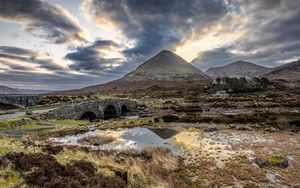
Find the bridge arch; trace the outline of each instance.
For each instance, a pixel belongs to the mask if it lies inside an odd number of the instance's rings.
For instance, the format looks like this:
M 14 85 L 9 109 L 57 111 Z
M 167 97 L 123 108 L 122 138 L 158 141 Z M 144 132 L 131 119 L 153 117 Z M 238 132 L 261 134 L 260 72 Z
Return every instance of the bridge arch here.
M 91 120 L 89 121 L 97 119 L 97 115 L 93 112 L 91 111 L 87 111 L 83 113 L 79 118 L 81 120 Z
M 121 115 L 126 115 L 127 114 L 129 110 L 127 106 L 128 105 L 123 105 L 125 104 L 121 105 Z
M 104 119 L 108 119 L 118 117 L 118 110 L 116 106 L 112 104 L 107 105 L 104 109 L 103 112 Z

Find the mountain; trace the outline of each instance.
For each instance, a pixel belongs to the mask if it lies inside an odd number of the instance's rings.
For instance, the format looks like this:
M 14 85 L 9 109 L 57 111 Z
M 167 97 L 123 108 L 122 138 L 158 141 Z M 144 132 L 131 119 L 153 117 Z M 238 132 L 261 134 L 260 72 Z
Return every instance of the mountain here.
M 296 60 L 298 61 L 291 62 L 275 68 L 271 71 L 261 76 L 261 77 L 265 77 L 272 81 L 281 80 L 288 82 L 299 82 L 300 80 L 300 60 Z
M 0 94 L 19 94 L 19 91 L 16 90 L 12 88 L 0 85 Z
M 237 77 L 237 78 L 241 77 L 250 78 L 257 77 L 268 72 L 272 70 L 273 69 L 269 68 L 263 66 L 248 62 L 244 61 L 237 61 L 224 66 L 209 68 L 205 73 L 212 78 L 223 77 Z
M 210 78 L 206 75 L 200 70 L 187 62 L 183 59 L 170 51 L 164 50 L 153 57 L 139 66 L 137 69 L 129 73 L 122 78 L 105 84 L 91 86 L 76 90 L 72 90 L 51 93 L 57 95 L 69 95 L 87 93 L 119 93 L 134 92 L 144 90 L 154 92 L 154 90 L 161 91 L 165 90 L 169 91 L 170 88 L 184 88 L 186 89 L 193 84 L 198 85 L 208 82 Z
M 168 50 L 163 50 L 146 62 L 141 65 L 134 71 L 126 75 L 124 78 L 127 81 L 131 81 L 154 80 L 162 80 L 166 81 L 183 80 L 206 80 L 210 78 L 202 72 L 202 71 L 185 61 L 184 59 Z

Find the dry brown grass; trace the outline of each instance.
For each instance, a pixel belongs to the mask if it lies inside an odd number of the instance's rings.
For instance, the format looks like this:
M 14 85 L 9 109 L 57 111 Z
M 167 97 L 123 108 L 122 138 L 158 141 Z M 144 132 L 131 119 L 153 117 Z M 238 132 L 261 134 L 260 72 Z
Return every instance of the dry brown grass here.
M 131 187 L 173 187 L 188 187 L 184 182 L 177 178 L 174 174 L 179 168 L 179 158 L 171 154 L 166 148 L 160 147 L 146 147 L 141 153 L 148 158 L 146 161 L 141 159 L 132 159 L 127 162 L 129 168 L 128 173 L 128 182 Z
M 114 141 L 115 139 L 115 138 L 111 136 L 107 136 L 103 135 L 102 136 L 98 135 L 100 136 L 91 136 L 85 137 L 77 141 L 82 144 L 87 144 L 91 145 L 98 146 L 110 143 Z

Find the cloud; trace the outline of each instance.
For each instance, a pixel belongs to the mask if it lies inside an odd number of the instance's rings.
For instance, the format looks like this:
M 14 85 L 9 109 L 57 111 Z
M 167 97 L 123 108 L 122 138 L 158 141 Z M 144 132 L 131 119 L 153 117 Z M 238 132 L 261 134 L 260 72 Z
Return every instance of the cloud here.
M 109 69 L 109 70 L 113 69 L 121 64 L 124 59 L 120 45 L 112 41 L 108 40 L 96 40 L 94 43 L 88 46 L 82 47 L 78 47 L 75 52 L 69 53 L 64 57 L 67 59 L 73 61 L 73 63 L 68 67 L 70 68 L 79 71 L 81 70 L 86 71 L 94 71 L 105 70 Z
M 24 31 L 31 33 L 35 36 L 45 38 L 50 41 L 54 43 L 62 43 L 78 41 L 86 41 L 84 29 L 80 26 L 76 18 L 70 14 L 67 10 L 57 5 L 55 6 L 48 3 L 44 1 L 36 0 L 0 0 L 0 19 L 17 22 L 23 26 Z
M 100 83 L 111 81 L 118 78 L 113 74 L 105 74 L 101 77 L 97 77 L 85 74 L 75 74 L 69 73 L 59 74 L 55 74 L 35 72 L 23 72 L 11 70 L 12 71 L 0 72 L 0 78 L 1 76 L 0 84 L 2 84 L 13 87 L 24 88 L 40 89 L 59 90 L 75 89 L 85 87 L 91 85 L 96 85 Z
M 17 70 L 22 71 L 31 70 L 30 68 L 22 65 L 20 65 L 16 63 L 10 62 L 12 61 L 5 60 L 1 59 L 3 60 L 0 60 L 0 64 L 4 65 L 8 67 L 9 67 L 10 70 Z
M 32 64 L 31 69 L 32 71 L 36 68 L 44 69 L 48 71 L 59 71 L 63 70 L 63 67 L 55 63 L 54 60 L 49 57 L 48 54 L 41 52 L 26 49 L 14 47 L 6 46 L 0 46 L 0 64 L 6 65 L 14 69 L 19 69 L 24 66 L 19 64 L 21 63 Z M 30 66 L 26 66 L 28 67 L 23 69 L 24 70 L 29 70 Z M 16 68 L 18 64 L 19 68 Z
M 219 66 L 239 60 L 247 60 L 259 64 L 272 67 L 279 65 L 290 59 L 299 58 L 300 50 L 299 46 L 300 40 L 300 26 L 298 23 L 300 19 L 300 1 L 288 0 L 262 0 L 260 1 L 240 0 L 235 2 L 235 7 L 233 10 L 236 14 L 247 18 L 248 22 L 242 26 L 244 31 L 245 31 L 241 37 L 226 45 L 199 53 L 199 56 L 192 61 L 193 64 L 203 69 L 206 69 L 210 67 Z
M 85 15 L 91 19 L 95 23 L 101 26 L 109 26 L 115 29 L 120 29 L 127 39 L 133 42 L 134 46 L 124 52 L 130 54 L 151 55 L 163 49 L 171 49 L 178 43 L 185 39 L 186 36 L 201 27 L 205 27 L 222 18 L 227 13 L 228 8 L 223 0 L 214 0 L 210 1 L 202 0 L 197 1 L 193 0 L 175 0 L 169 1 L 149 0 L 141 2 L 140 0 L 126 0 L 122 1 L 116 0 L 85 0 L 82 9 Z
M 9 83 L 17 85 L 23 83 L 34 88 L 38 85 L 49 84 L 49 87 L 67 89 L 102 83 L 118 78 L 132 70 L 162 49 L 171 49 L 189 61 L 193 59 L 192 63 L 202 69 L 206 69 L 210 67 L 221 66 L 239 60 L 244 60 L 271 67 L 276 66 L 295 58 L 299 58 L 300 50 L 300 1 L 294 0 L 174 0 L 84 0 L 80 11 L 92 22 L 85 24 L 95 37 L 101 38 L 89 43 L 79 46 L 75 42 L 65 55 L 61 52 L 57 53 L 65 58 L 60 60 L 69 63 L 67 68 L 57 64 L 58 60 L 51 57 L 47 53 L 9 46 L 0 46 L 1 83 Z M 0 0 L 0 19 L 17 22 L 23 26 L 23 30 L 31 33 L 36 36 L 45 38 L 54 43 L 62 43 L 85 40 L 84 30 L 73 16 L 64 8 L 39 0 Z M 72 1 L 61 4 L 73 12 L 74 6 L 69 5 Z M 94 28 L 90 23 L 96 24 L 99 28 Z M 53 46 L 43 45 L 46 49 Z

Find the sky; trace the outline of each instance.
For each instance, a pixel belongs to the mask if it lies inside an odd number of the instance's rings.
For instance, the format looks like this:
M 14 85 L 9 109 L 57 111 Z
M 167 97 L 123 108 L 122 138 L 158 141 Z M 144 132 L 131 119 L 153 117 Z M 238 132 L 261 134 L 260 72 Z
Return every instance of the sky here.
M 120 78 L 162 50 L 166 49 L 172 51 L 205 72 L 210 67 L 222 66 L 238 60 L 248 61 L 268 67 L 275 67 L 300 58 L 300 0 L 294 0 L 0 0 L 0 84 L 14 88 L 33 89 L 63 90 L 79 88 L 104 83 Z

